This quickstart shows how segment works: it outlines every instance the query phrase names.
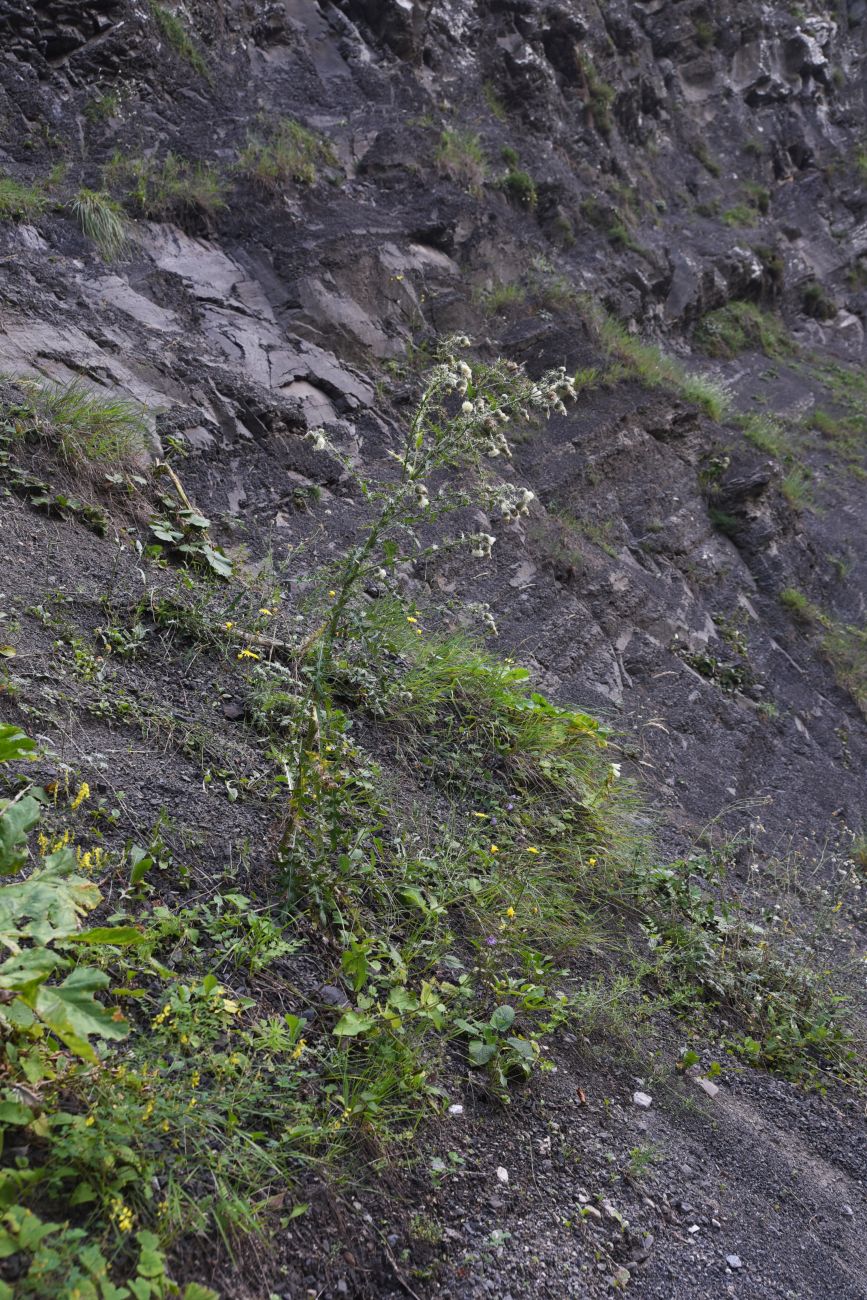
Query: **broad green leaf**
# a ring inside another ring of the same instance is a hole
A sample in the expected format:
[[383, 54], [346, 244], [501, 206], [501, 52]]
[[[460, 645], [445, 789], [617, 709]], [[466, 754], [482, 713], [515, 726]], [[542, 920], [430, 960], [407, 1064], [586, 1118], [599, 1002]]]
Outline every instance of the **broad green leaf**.
[[486, 1043], [481, 1040], [474, 1040], [469, 1045], [468, 1052], [471, 1063], [476, 1066], [482, 1066], [488, 1063], [492, 1058], [496, 1051], [496, 1046], [493, 1044]]
[[33, 1112], [30, 1108], [20, 1103], [11, 1101], [2, 1101], [0, 1105], [0, 1124], [15, 1125], [21, 1126], [29, 1124], [34, 1117]]
[[0, 814], [0, 874], [16, 873], [26, 862], [26, 835], [38, 821], [41, 811], [39, 803], [30, 795], [6, 806]]
[[96, 1054], [87, 1040], [91, 1036], [118, 1040], [126, 1036], [129, 1027], [119, 1014], [109, 1010], [96, 1000], [94, 993], [105, 988], [109, 982], [108, 977], [102, 972], [84, 966], [73, 970], [59, 986], [41, 986], [37, 992], [33, 1008], [38, 1018], [74, 1052], [85, 1059], [96, 1060]]
[[138, 845], [133, 845], [129, 853], [131, 866], [130, 879], [130, 885], [137, 886], [154, 864], [154, 858], [144, 849]]
[[536, 1058], [536, 1054], [534, 1050], [533, 1045], [529, 1040], [511, 1036], [509, 1036], [506, 1041], [511, 1048], [525, 1061], [532, 1064]]
[[490, 1025], [498, 1032], [502, 1033], [509, 1029], [513, 1023], [515, 1018], [515, 1011], [510, 1005], [501, 1005], [495, 1009], [490, 1018]]
[[[0, 728], [0, 762], [7, 762], [18, 761], [25, 758], [34, 758], [37, 745], [14, 725], [2, 724]], [[12, 648], [7, 646], [1, 649], [8, 650]]]
[[80, 917], [97, 906], [102, 896], [96, 885], [82, 877], [71, 874], [76, 865], [75, 853], [67, 846], [46, 857], [43, 867], [30, 875], [25, 881], [3, 887], [0, 891], [0, 931], [17, 929], [25, 918], [33, 918], [21, 931], [44, 945], [59, 936], [65, 937], [77, 931]]
[[417, 1010], [419, 1005], [418, 997], [410, 990], [403, 986], [397, 986], [391, 989], [388, 998], [388, 1004], [400, 1012]]
[[[215, 1291], [196, 1282], [192, 1282], [187, 1284], [183, 1293], [182, 1300], [219, 1300], [219, 1294]], [[294, 1217], [294, 1210], [293, 1213], [290, 1217]], [[307, 1206], [302, 1207], [306, 1210]]]
[[86, 943], [97, 945], [104, 944], [123, 946], [138, 944], [145, 941], [145, 936], [141, 931], [132, 926], [117, 926], [115, 927], [95, 927], [69, 936], [68, 941]]
[[0, 644], [0, 658], [12, 658], [16, 656], [17, 652], [14, 646], [7, 644]]
[[375, 1024], [374, 1017], [367, 1016], [353, 1010], [344, 1012], [332, 1031], [335, 1036], [344, 1037], [352, 1037], [367, 1032]]
[[11, 990], [29, 999], [40, 984], [44, 983], [54, 971], [67, 967], [71, 964], [58, 954], [46, 948], [37, 947], [26, 949], [6, 959], [0, 966], [0, 988]]

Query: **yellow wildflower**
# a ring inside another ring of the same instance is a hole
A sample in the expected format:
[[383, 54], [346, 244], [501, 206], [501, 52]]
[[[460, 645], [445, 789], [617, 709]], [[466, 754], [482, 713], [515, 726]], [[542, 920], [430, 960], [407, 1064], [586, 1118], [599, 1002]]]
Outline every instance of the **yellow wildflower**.
[[239, 660], [246, 659], [260, 660], [260, 655], [248, 648], [244, 648], [238, 653], [237, 657]]
[[298, 1060], [302, 1055], [306, 1047], [306, 1039], [301, 1038], [292, 1053], [291, 1058], [293, 1060]]
[[483, 812], [473, 811], [472, 815], [477, 818], [482, 819], [487, 819], [489, 815]]
[[89, 1115], [85, 1120], [85, 1127], [92, 1127], [95, 1123], [95, 1118], [93, 1115]]
[[153, 1100], [150, 1100], [145, 1107], [142, 1117], [145, 1121], [149, 1119], [153, 1113], [154, 1109], [154, 1104]]
[[191, 1076], [190, 1081], [191, 1087], [195, 1089], [199, 1086], [200, 1082], [200, 1073], [198, 1070], [194, 1070]]
[[417, 624], [418, 621], [416, 617], [407, 616], [406, 621], [410, 624]]
[[337, 594], [335, 590], [329, 590], [328, 594], [330, 598], [335, 598]]
[[590, 856], [588, 859], [588, 864], [591, 866], [595, 866], [597, 863], [597, 858], [594, 856]]
[[499, 852], [498, 846], [494, 844], [490, 844], [490, 850], [491, 854], [495, 854]]
[[539, 855], [539, 849], [533, 846], [527, 846], [527, 852], [535, 855]]
[[77, 810], [84, 801], [89, 798], [91, 793], [89, 785], [85, 780], [80, 786], [71, 804], [72, 811]]
[[273, 611], [270, 609], [264, 607], [259, 609], [259, 614], [263, 616], [272, 616]]
[[516, 913], [514, 908], [510, 906], [506, 911], [506, 916], [510, 919], [514, 917]]
[[234, 627], [234, 623], [230, 621], [226, 621], [223, 625], [224, 629], [228, 631]]

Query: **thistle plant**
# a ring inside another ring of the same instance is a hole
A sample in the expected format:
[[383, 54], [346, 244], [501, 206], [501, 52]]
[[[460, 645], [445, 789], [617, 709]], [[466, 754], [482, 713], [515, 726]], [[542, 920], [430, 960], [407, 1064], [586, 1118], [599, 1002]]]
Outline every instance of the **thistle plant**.
[[[353, 465], [332, 446], [321, 428], [308, 435], [315, 449], [334, 455], [355, 476], [363, 498], [377, 509], [362, 538], [344, 557], [329, 592], [330, 612], [300, 648], [310, 682], [303, 704], [293, 772], [286, 772], [294, 800], [283, 847], [287, 851], [294, 838], [299, 802], [312, 766], [321, 771], [319, 755], [326, 729], [329, 668], [349, 608], [368, 580], [383, 580], [404, 556], [402, 543], [409, 544], [416, 559], [421, 551], [415, 529], [427, 519], [478, 501], [499, 512], [506, 521], [527, 513], [534, 494], [509, 482], [494, 482], [488, 462], [510, 459], [509, 428], [566, 410], [564, 399], [575, 399], [576, 390], [564, 367], [550, 370], [533, 380], [518, 363], [500, 358], [491, 363], [468, 359], [469, 338], [455, 335], [442, 343], [400, 450], [391, 452], [398, 475], [383, 488], [358, 475]], [[465, 544], [477, 559], [489, 556], [497, 538], [491, 533], [479, 532], [430, 546], [429, 552]]]

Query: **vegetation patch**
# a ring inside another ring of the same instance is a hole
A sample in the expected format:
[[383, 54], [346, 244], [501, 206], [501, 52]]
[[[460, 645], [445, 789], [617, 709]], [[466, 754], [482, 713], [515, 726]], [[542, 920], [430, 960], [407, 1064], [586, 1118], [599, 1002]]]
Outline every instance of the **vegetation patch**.
[[774, 359], [790, 356], [794, 353], [794, 345], [780, 319], [751, 302], [735, 300], [704, 316], [696, 329], [695, 343], [712, 357], [731, 358], [746, 350], [757, 350]]
[[121, 188], [125, 200], [137, 215], [157, 221], [201, 219], [212, 219], [225, 205], [226, 182], [216, 168], [206, 162], [194, 162], [169, 152], [161, 162], [155, 158], [128, 158], [117, 150], [105, 170], [106, 185], [110, 188]]
[[441, 172], [465, 187], [472, 193], [479, 193], [489, 171], [489, 166], [479, 134], [467, 130], [457, 128], [443, 130], [436, 155], [436, 163]]
[[210, 72], [200, 50], [192, 39], [186, 21], [175, 12], [154, 0], [150, 0], [150, 11], [157, 26], [162, 35], [178, 56], [188, 63], [199, 75], [210, 81]]
[[82, 187], [69, 202], [70, 209], [77, 220], [84, 234], [95, 243], [105, 260], [112, 261], [121, 255], [128, 241], [128, 222], [120, 203], [104, 191], [95, 191]]
[[11, 381], [0, 402], [0, 429], [12, 445], [41, 442], [52, 448], [72, 467], [98, 466], [107, 469], [132, 466], [140, 458], [146, 447], [147, 425], [142, 407], [131, 401], [105, 396], [76, 379], [62, 386], [28, 378], [19, 378]]
[[329, 141], [292, 118], [286, 117], [266, 129], [263, 139], [252, 135], [238, 160], [238, 170], [259, 187], [268, 192], [278, 192], [291, 182], [306, 185], [314, 185], [318, 178], [318, 168], [324, 165], [334, 166], [338, 160]]
[[794, 588], [788, 588], [780, 593], [781, 603], [801, 624], [817, 633], [821, 650], [833, 669], [838, 683], [850, 693], [862, 712], [867, 716], [867, 630], [835, 619], [809, 600], [805, 594]]
[[28, 221], [33, 220], [43, 212], [49, 201], [48, 196], [42, 187], [35, 185], [28, 185], [17, 181], [10, 177], [0, 177], [0, 220]]

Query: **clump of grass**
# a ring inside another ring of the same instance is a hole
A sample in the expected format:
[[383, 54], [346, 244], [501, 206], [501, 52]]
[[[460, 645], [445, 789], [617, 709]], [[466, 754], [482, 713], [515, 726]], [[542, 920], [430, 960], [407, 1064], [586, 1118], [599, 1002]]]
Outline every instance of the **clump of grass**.
[[43, 188], [35, 185], [27, 185], [17, 181], [10, 177], [0, 177], [0, 220], [31, 220], [40, 215], [48, 204], [48, 197]]
[[126, 218], [120, 203], [104, 191], [95, 191], [82, 187], [69, 202], [69, 207], [85, 235], [95, 243], [105, 260], [110, 261], [121, 255], [128, 241], [128, 228]]
[[194, 162], [169, 152], [162, 161], [152, 158], [126, 158], [118, 150], [104, 171], [107, 185], [125, 187], [125, 198], [136, 213], [148, 219], [160, 221], [211, 218], [225, 206], [225, 182], [215, 167], [205, 162]]
[[788, 450], [788, 445], [785, 427], [779, 418], [763, 413], [751, 412], [739, 417], [738, 422], [747, 440], [760, 450], [779, 459], [783, 459]]
[[507, 117], [507, 112], [505, 106], [497, 93], [495, 86], [490, 80], [485, 80], [482, 87], [484, 100], [489, 110], [496, 119], [501, 122], [505, 122]]
[[837, 305], [818, 281], [811, 281], [805, 285], [802, 295], [802, 307], [806, 315], [821, 321], [833, 319], [837, 313]]
[[500, 182], [500, 186], [510, 199], [522, 206], [532, 209], [536, 207], [538, 197], [535, 183], [529, 173], [521, 169], [511, 168]]
[[746, 204], [740, 203], [728, 209], [721, 214], [721, 220], [727, 225], [734, 227], [749, 227], [756, 224], [756, 209]]
[[117, 115], [121, 106], [121, 99], [118, 92], [113, 90], [101, 95], [97, 95], [88, 101], [83, 110], [85, 118], [92, 123], [106, 121]]
[[516, 307], [524, 305], [527, 300], [527, 290], [518, 282], [500, 282], [486, 289], [480, 290], [474, 295], [476, 300], [489, 315], [503, 314]]
[[584, 98], [593, 124], [601, 136], [606, 140], [610, 137], [612, 125], [611, 109], [616, 96], [615, 89], [601, 78], [589, 55], [577, 48], [576, 56], [584, 81]]
[[286, 117], [279, 120], [267, 134], [267, 139], [251, 136], [239, 157], [238, 169], [260, 188], [270, 192], [277, 192], [290, 182], [313, 186], [318, 180], [318, 165], [336, 163], [336, 156], [330, 142], [292, 118]]
[[709, 356], [731, 358], [744, 351], [751, 349], [762, 351], [767, 356], [775, 359], [792, 355], [794, 346], [782, 322], [776, 317], [750, 302], [735, 300], [703, 317], [695, 333], [695, 341]]
[[488, 174], [488, 164], [479, 135], [470, 131], [461, 129], [447, 129], [442, 132], [436, 156], [437, 165], [440, 171], [455, 181], [466, 186], [471, 192], [478, 193]]
[[716, 382], [701, 375], [688, 372], [673, 358], [667, 355], [654, 345], [645, 343], [633, 336], [617, 321], [594, 304], [585, 301], [584, 308], [588, 321], [606, 352], [649, 388], [669, 388], [700, 407], [711, 419], [721, 420], [728, 409], [729, 401], [727, 394]]
[[146, 450], [147, 425], [142, 407], [132, 401], [102, 394], [75, 380], [63, 385], [55, 385], [28, 378], [17, 378], [13, 383], [21, 396], [19, 401], [11, 397], [0, 406], [0, 418], [13, 437], [25, 441], [42, 441], [56, 448], [71, 466], [96, 465], [106, 467], [121, 467], [134, 463]]
[[210, 72], [200, 51], [192, 39], [185, 23], [179, 16], [155, 0], [151, 0], [150, 9], [155, 22], [162, 35], [180, 57], [186, 61], [200, 76], [210, 81]]
[[849, 692], [862, 712], [867, 716], [867, 630], [835, 619], [809, 600], [806, 594], [795, 588], [787, 588], [780, 592], [780, 602], [803, 626], [815, 629], [820, 635], [820, 646], [823, 654], [830, 664], [839, 685]]
[[581, 213], [591, 226], [605, 234], [615, 248], [622, 249], [627, 248], [640, 253], [644, 251], [634, 239], [623, 214], [619, 208], [602, 202], [595, 196], [587, 196], [580, 204]]
[[691, 150], [694, 156], [709, 173], [715, 177], [720, 177], [722, 169], [720, 163], [711, 155], [705, 142], [699, 141], [693, 145]]

